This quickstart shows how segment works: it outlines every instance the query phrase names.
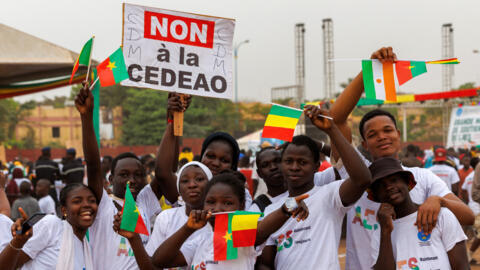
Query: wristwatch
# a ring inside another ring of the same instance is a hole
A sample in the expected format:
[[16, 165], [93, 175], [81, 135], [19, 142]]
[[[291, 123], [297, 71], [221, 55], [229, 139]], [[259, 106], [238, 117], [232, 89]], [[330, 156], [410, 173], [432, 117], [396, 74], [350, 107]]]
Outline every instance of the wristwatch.
[[292, 212], [298, 208], [298, 205], [296, 199], [292, 197], [290, 197], [286, 199], [285, 203], [285, 207], [287, 210], [287, 211], [291, 213]]

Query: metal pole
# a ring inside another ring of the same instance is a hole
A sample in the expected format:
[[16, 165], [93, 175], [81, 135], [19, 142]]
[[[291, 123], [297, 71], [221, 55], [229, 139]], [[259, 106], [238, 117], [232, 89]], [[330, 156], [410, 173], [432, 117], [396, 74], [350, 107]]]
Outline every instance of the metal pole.
[[238, 51], [241, 45], [248, 43], [249, 43], [249, 40], [247, 39], [234, 46], [234, 53], [235, 71], [235, 98], [234, 100], [236, 104], [238, 101], [238, 63], [237, 65], [238, 59]]

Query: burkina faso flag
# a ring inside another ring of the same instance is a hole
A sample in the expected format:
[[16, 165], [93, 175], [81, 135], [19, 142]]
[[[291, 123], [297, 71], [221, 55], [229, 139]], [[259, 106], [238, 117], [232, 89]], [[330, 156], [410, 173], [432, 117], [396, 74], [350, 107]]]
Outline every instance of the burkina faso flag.
[[149, 235], [148, 230], [136, 204], [132, 194], [129, 188], [129, 184], [127, 183], [125, 195], [125, 201], [123, 207], [123, 211], [122, 209], [123, 214], [121, 223], [120, 228], [127, 231], [134, 232], [142, 234]]
[[100, 82], [101, 87], [105, 87], [109, 86], [114, 85], [128, 78], [128, 74], [125, 63], [122, 48], [119, 48], [111, 55], [101, 63], [97, 66], [97, 70]]

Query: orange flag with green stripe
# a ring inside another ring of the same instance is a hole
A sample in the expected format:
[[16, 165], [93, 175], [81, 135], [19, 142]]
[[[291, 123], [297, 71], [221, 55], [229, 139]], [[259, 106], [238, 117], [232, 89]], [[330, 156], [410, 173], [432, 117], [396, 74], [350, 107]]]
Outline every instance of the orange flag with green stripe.
[[394, 66], [393, 62], [385, 62], [383, 63], [376, 59], [370, 60], [362, 60], [362, 70], [365, 93], [367, 99], [372, 99], [392, 101], [396, 101], [396, 87], [394, 71]]

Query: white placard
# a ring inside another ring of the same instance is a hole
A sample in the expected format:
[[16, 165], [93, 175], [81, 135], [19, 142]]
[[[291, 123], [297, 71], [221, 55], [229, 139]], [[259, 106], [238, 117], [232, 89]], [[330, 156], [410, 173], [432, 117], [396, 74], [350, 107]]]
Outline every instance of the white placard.
[[447, 147], [462, 148], [470, 148], [471, 146], [480, 144], [480, 106], [462, 106], [452, 110], [451, 115], [449, 128], [448, 135]]
[[123, 81], [120, 85], [155, 89], [202, 96], [233, 99], [232, 82], [232, 48], [235, 20], [174, 11], [129, 4], [124, 4], [123, 25], [123, 50], [126, 66], [129, 73], [129, 79]]

